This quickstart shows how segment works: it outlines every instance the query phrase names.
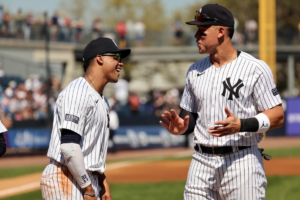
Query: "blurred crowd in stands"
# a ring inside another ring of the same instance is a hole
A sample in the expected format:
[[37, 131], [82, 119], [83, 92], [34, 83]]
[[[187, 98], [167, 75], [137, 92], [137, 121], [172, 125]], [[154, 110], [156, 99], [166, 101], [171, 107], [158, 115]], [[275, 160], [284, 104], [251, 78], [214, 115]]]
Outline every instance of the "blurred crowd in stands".
[[[84, 43], [101, 36], [111, 38], [117, 41], [121, 47], [152, 45], [194, 45], [194, 30], [187, 29], [184, 25], [185, 23], [178, 16], [175, 20], [172, 26], [166, 28], [163, 33], [147, 31], [144, 23], [140, 21], [133, 22], [121, 20], [113, 27], [111, 27], [104, 23], [102, 21], [99, 17], [95, 17], [92, 22], [85, 22], [83, 18], [76, 19], [72, 18], [69, 14], [64, 11], [55, 11], [51, 16], [44, 12], [40, 14], [23, 13], [21, 8], [15, 13], [11, 13], [0, 6], [0, 37], [21, 39], [28, 40], [44, 40], [49, 36], [49, 41]], [[238, 19], [235, 19], [235, 33], [232, 40], [235, 45], [250, 45], [258, 43], [258, 24], [256, 20], [250, 19], [246, 20], [244, 25], [240, 26]], [[278, 40], [277, 41], [281, 43], [287, 41], [282, 38], [290, 37], [287, 35], [281, 35], [277, 35]], [[296, 37], [290, 41], [300, 41], [298, 34]], [[298, 28], [300, 36], [300, 22]], [[158, 33], [161, 37], [156, 37]], [[173, 37], [173, 41], [169, 39]]]
[[[36, 74], [34, 74], [25, 80], [18, 77], [5, 76], [5, 72], [0, 68], [0, 119], [9, 118], [14, 121], [35, 120], [47, 120], [49, 115], [52, 120], [56, 99], [61, 90], [61, 82], [55, 77], [48, 81]], [[112, 110], [113, 110], [120, 116], [126, 117], [135, 116], [146, 116], [159, 117], [166, 110], [174, 109], [179, 112], [180, 97], [183, 91], [174, 88], [166, 91], [155, 90], [147, 93], [137, 94], [128, 91], [128, 82], [121, 78], [118, 83], [114, 84], [114, 94], [109, 97], [108, 101]]]
[[[48, 82], [42, 79], [41, 79], [39, 75], [31, 75], [28, 79], [24, 80], [18, 77], [5, 76], [5, 74], [1, 68], [0, 70], [0, 108], [0, 114], [1, 120], [4, 118], [9, 118], [14, 121], [33, 120], [46, 120], [49, 114], [52, 115], [53, 110], [55, 105], [55, 98], [58, 94], [60, 89], [60, 82], [55, 78], [53, 78]], [[51, 85], [51, 91], [48, 89], [48, 85]]]
[[[120, 47], [139, 46], [145, 46], [146, 27], [144, 23], [140, 21], [135, 22], [120, 20], [115, 27], [109, 27], [98, 17], [94, 18], [93, 23], [85, 23], [83, 19], [72, 19], [69, 14], [63, 11], [55, 11], [52, 16], [48, 16], [46, 12], [34, 16], [32, 13], [23, 14], [22, 9], [13, 14], [5, 10], [0, 5], [0, 37], [21, 39], [28, 40], [44, 40], [49, 37], [49, 41], [68, 42], [87, 42], [91, 40], [102, 36], [111, 38], [117, 41]], [[246, 21], [245, 30], [236, 29], [233, 40], [233, 44], [244, 45], [257, 43], [257, 37], [258, 25], [256, 21], [252, 19]], [[172, 45], [190, 45], [194, 44], [193, 33], [184, 32], [184, 24], [180, 18], [176, 18], [172, 28], [173, 30], [173, 40]], [[167, 37], [170, 31], [166, 31], [161, 37]], [[153, 40], [151, 33], [147, 32], [149, 38], [146, 40]], [[236, 27], [238, 27], [238, 20], [236, 20]], [[153, 33], [156, 39], [157, 34]], [[150, 42], [146, 44], [150, 46]]]
[[44, 40], [49, 37], [49, 41], [68, 42], [86, 42], [102, 36], [111, 38], [117, 40], [121, 46], [128, 46], [129, 41], [127, 37], [134, 37], [136, 47], [137, 45], [142, 47], [145, 33], [145, 26], [142, 22], [126, 23], [121, 19], [113, 30], [104, 25], [99, 17], [94, 18], [90, 29], [88, 31], [83, 19], [72, 19], [65, 11], [54, 12], [52, 16], [48, 16], [46, 11], [36, 16], [31, 13], [24, 14], [20, 8], [16, 14], [12, 14], [4, 10], [2, 6], [0, 6], [0, 37], [30, 40]]

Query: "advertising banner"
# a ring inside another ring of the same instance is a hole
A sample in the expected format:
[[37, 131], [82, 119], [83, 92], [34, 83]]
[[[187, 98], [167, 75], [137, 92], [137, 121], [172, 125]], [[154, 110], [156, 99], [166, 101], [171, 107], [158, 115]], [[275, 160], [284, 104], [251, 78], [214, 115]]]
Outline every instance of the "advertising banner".
[[51, 130], [49, 129], [43, 128], [45, 129], [40, 128], [36, 129], [32, 128], [27, 128], [25, 129], [10, 129], [7, 134], [7, 142], [9, 147], [12, 148], [48, 148], [51, 134]]
[[180, 147], [184, 146], [184, 143], [187, 137], [183, 136], [175, 136], [171, 134], [164, 128], [160, 126], [132, 126], [128, 127], [124, 126], [117, 130], [113, 140], [115, 144], [115, 148], [119, 150], [122, 149], [142, 149], [157, 148]]
[[287, 100], [286, 120], [286, 135], [289, 136], [300, 136], [300, 98], [292, 98]]
[[[159, 148], [180, 147], [184, 146], [186, 138], [185, 136], [175, 136], [171, 134], [162, 127], [158, 126], [121, 126], [115, 133], [113, 139], [115, 146], [116, 150], [131, 149], [144, 149]], [[44, 129], [40, 128], [36, 129], [30, 128], [24, 129], [10, 129], [7, 135], [6, 133], [8, 146], [11, 148], [48, 148], [51, 135], [51, 129]], [[110, 140], [109, 147], [112, 147], [112, 142]]]

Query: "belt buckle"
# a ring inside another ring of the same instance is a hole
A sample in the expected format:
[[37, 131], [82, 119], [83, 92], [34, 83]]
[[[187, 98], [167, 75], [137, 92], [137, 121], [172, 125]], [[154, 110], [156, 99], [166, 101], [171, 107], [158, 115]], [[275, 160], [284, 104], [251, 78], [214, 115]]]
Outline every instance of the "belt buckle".
[[212, 149], [213, 155], [215, 155], [214, 148], [213, 146]]

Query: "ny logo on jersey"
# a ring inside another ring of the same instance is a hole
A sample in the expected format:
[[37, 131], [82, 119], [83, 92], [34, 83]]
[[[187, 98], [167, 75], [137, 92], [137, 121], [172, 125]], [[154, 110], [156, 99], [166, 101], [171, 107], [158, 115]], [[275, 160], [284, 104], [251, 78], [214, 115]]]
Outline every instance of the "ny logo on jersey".
[[[241, 82], [243, 81], [239, 79], [237, 83], [236, 84], [232, 86], [230, 82], [230, 77], [228, 77], [225, 82], [224, 80], [223, 83], [224, 88], [222, 93], [222, 97], [223, 95], [225, 98], [226, 90], [228, 90], [230, 92], [228, 100], [233, 100], [232, 96], [234, 95], [237, 98], [239, 98], [239, 90], [245, 85]], [[236, 89], [234, 92], [235, 87]]]

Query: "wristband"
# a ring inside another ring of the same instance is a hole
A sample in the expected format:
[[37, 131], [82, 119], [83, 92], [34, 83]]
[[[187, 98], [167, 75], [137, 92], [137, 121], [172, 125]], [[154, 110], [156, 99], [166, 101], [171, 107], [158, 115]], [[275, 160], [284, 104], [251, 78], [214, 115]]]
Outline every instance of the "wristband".
[[257, 131], [255, 132], [258, 133], [262, 133], [267, 131], [268, 129], [269, 131], [270, 125], [270, 121], [268, 117], [263, 113], [261, 113], [255, 116], [254, 117], [258, 120], [259, 124], [259, 127]]
[[86, 193], [85, 191], [84, 195], [89, 195], [87, 196], [95, 197], [95, 194]]
[[259, 127], [259, 123], [257, 119], [254, 116], [253, 118], [241, 119], [240, 118], [241, 124], [240, 131], [238, 132], [254, 132], [258, 131]]
[[252, 132], [261, 133], [266, 131], [269, 130], [270, 126], [270, 121], [268, 117], [265, 114], [261, 113], [252, 118], [242, 119], [240, 119], [241, 123], [240, 131], [238, 132]]

